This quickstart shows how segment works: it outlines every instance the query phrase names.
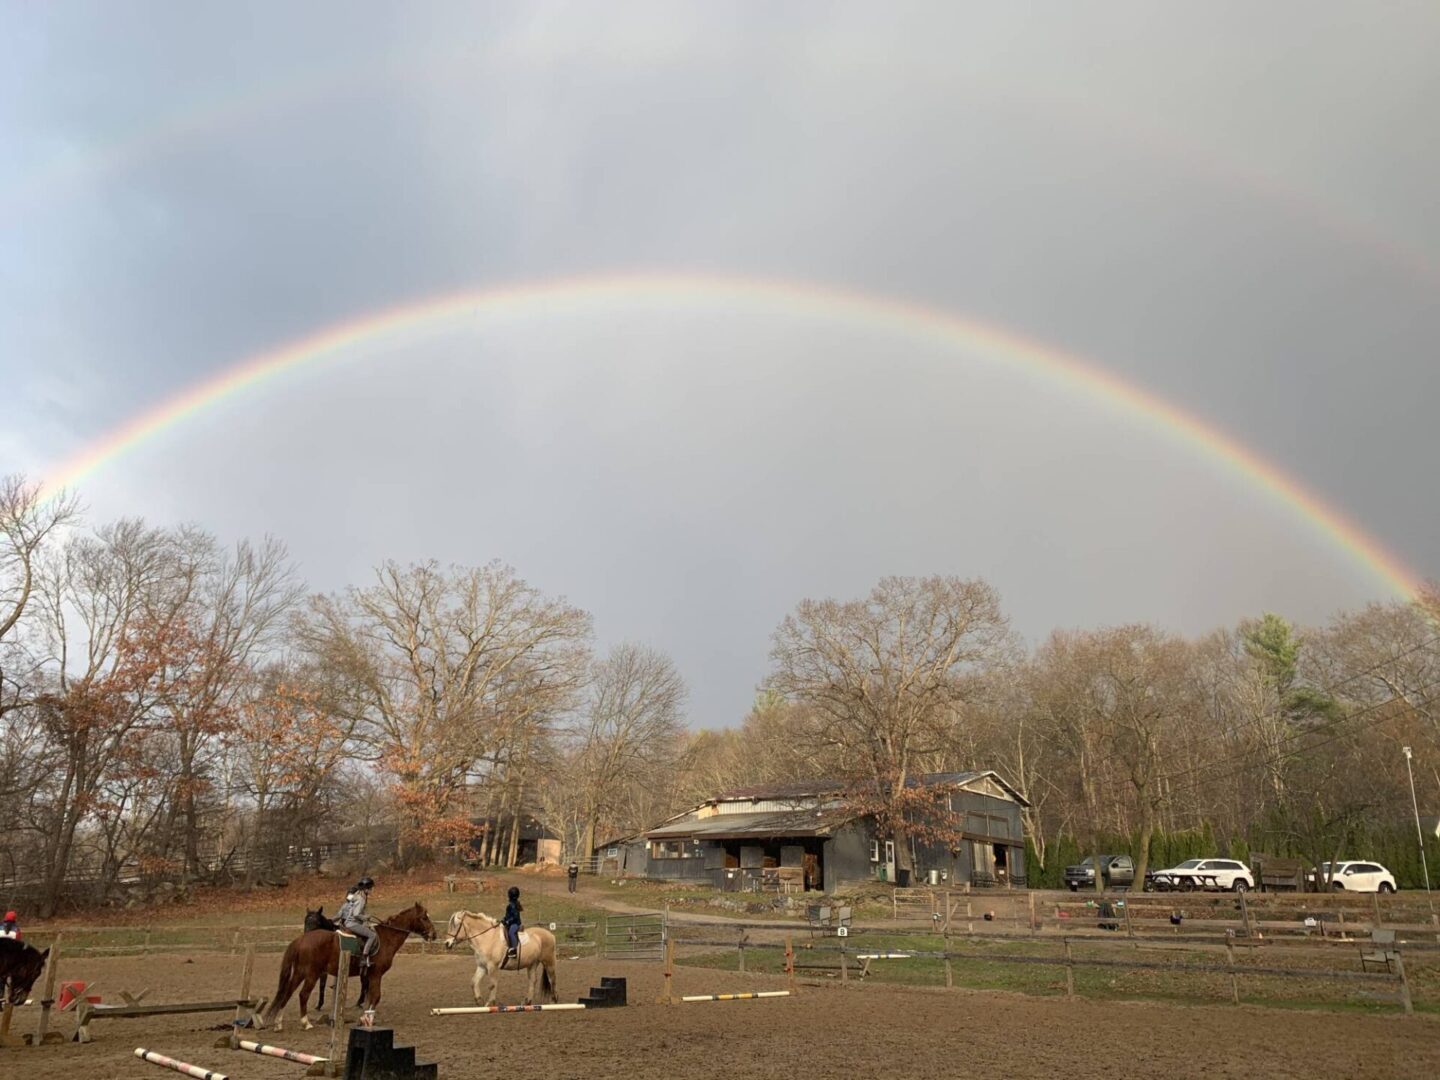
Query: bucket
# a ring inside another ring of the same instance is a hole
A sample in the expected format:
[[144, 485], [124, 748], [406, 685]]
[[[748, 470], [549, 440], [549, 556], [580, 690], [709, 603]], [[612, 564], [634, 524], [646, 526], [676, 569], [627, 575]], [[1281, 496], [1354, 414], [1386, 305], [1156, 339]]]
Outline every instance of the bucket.
[[926, 879], [929, 886], [938, 886], [940, 883], [940, 871], [937, 869], [931, 869], [927, 872]]

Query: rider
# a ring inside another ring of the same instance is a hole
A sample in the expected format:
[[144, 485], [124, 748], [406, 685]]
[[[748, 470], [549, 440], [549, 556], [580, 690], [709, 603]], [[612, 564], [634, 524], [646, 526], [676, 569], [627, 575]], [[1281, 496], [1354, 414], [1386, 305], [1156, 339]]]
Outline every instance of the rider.
[[16, 912], [12, 910], [6, 912], [3, 922], [0, 922], [0, 938], [7, 938], [21, 941], [23, 936], [20, 931]]
[[518, 960], [519, 935], [521, 930], [523, 906], [520, 902], [520, 889], [512, 885], [508, 891], [508, 903], [502, 921], [505, 932], [508, 949], [505, 964]]
[[341, 928], [361, 938], [364, 943], [361, 959], [362, 966], [368, 966], [372, 955], [378, 946], [378, 936], [368, 923], [366, 908], [369, 895], [374, 886], [373, 880], [365, 875], [355, 885], [347, 895], [337, 914], [336, 921]]

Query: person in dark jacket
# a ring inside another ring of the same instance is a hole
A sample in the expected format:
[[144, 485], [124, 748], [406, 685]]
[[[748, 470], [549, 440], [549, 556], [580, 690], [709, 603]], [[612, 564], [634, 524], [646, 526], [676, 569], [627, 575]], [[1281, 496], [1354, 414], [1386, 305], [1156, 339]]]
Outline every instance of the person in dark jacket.
[[520, 901], [520, 890], [513, 885], [508, 891], [508, 903], [502, 921], [506, 937], [508, 952], [506, 960], [507, 964], [518, 959], [519, 936], [522, 926], [522, 918], [523, 906]]
[[579, 871], [578, 864], [573, 860], [569, 865], [567, 870], [568, 886], [569, 893], [575, 893], [577, 889], [577, 882]]

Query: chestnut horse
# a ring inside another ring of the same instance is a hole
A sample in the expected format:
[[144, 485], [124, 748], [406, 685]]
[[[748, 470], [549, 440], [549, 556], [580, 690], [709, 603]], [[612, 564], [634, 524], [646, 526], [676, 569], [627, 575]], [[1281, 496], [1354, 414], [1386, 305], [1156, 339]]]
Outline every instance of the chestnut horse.
[[[256, 1027], [273, 1024], [276, 1031], [282, 1030], [283, 1018], [280, 1013], [298, 987], [302, 1028], [313, 1028], [308, 1016], [308, 1000], [311, 989], [325, 974], [337, 974], [340, 954], [337, 933], [315, 929], [304, 934], [289, 945], [282, 960], [277, 990], [262, 1018], [257, 1018]], [[437, 935], [424, 907], [419, 902], [375, 925], [379, 942], [368, 969], [361, 973], [359, 956], [350, 956], [349, 973], [351, 977], [361, 974], [361, 991], [358, 1004], [374, 1009], [380, 1001], [383, 976], [390, 968], [397, 953], [412, 932], [426, 940], [433, 941]]]
[[[547, 929], [526, 929], [522, 933], [517, 963], [511, 969], [504, 966], [508, 951], [502, 925], [484, 913], [461, 910], [453, 913], [448, 924], [445, 945], [447, 950], [460, 943], [469, 943], [475, 956], [476, 970], [472, 980], [472, 991], [476, 1005], [492, 1005], [496, 1003], [498, 987], [495, 975], [500, 970], [518, 969], [528, 971], [529, 982], [524, 1004], [533, 1004], [538, 989], [552, 1002], [558, 1002], [555, 965], [556, 957], [556, 943], [553, 934]], [[482, 1001], [481, 988], [488, 977], [490, 983], [487, 998]]]

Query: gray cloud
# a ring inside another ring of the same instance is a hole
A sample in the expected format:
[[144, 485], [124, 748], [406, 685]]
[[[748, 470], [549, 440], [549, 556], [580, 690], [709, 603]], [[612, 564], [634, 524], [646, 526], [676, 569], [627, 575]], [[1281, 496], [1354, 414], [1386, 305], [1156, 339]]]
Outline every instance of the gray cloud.
[[[1351, 5], [1037, 6], [665, 5], [302, 5], [207, 11], [170, 5], [7, 6], [0, 113], [0, 330], [0, 373], [13, 404], [0, 461], [36, 470], [176, 390], [249, 355], [366, 312], [469, 286], [619, 270], [682, 268], [823, 281], [963, 312], [1084, 355], [1222, 426], [1344, 508], [1423, 572], [1440, 575], [1440, 512], [1427, 497], [1436, 454], [1440, 152], [1428, 133], [1440, 99], [1440, 17], [1425, 5], [1362, 13]], [[637, 637], [673, 651], [693, 686], [697, 722], [733, 721], [763, 672], [767, 633], [800, 596], [857, 594], [883, 572], [984, 574], [1000, 587], [1022, 631], [1143, 618], [1194, 631], [1269, 607], [1313, 619], [1381, 593], [1381, 584], [1291, 514], [1146, 425], [1010, 368], [862, 327], [747, 310], [671, 311], [631, 305], [480, 329], [464, 325], [291, 377], [177, 428], [94, 477], [84, 491], [96, 513], [197, 520], [233, 535], [272, 532], [290, 539], [316, 587], [337, 588], [380, 558], [509, 559], [529, 577], [590, 607], [605, 638]]]

